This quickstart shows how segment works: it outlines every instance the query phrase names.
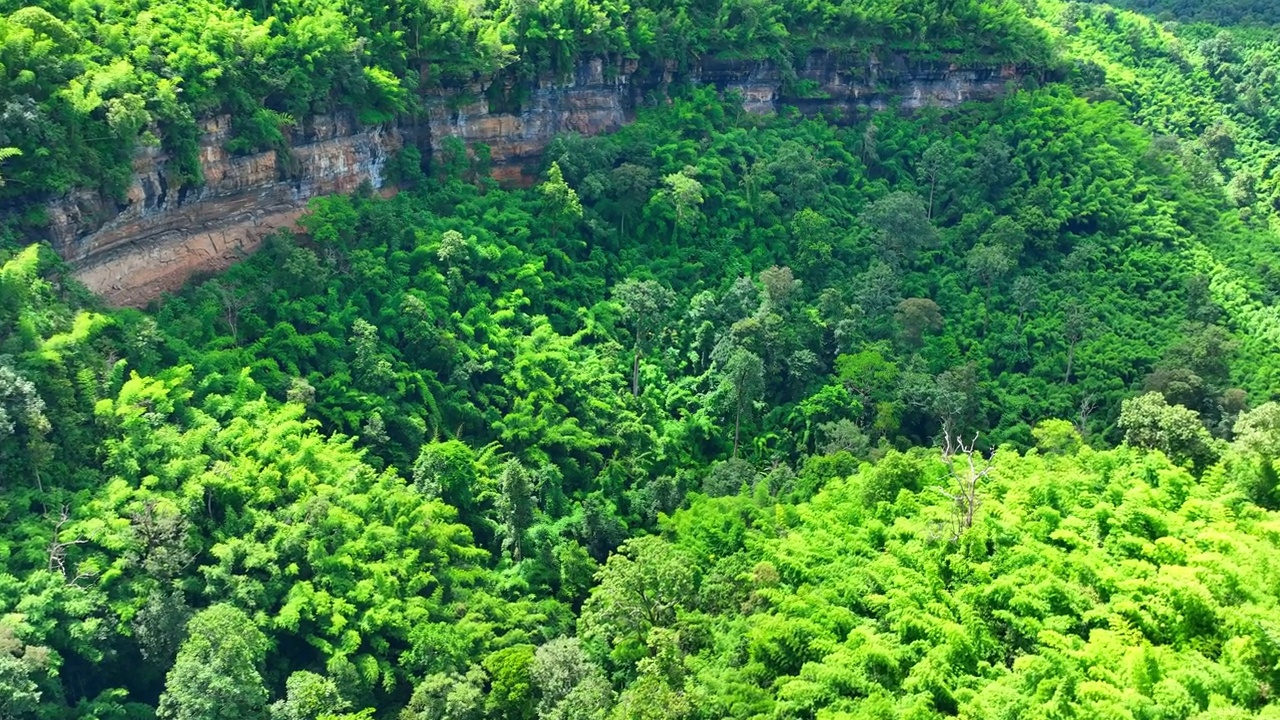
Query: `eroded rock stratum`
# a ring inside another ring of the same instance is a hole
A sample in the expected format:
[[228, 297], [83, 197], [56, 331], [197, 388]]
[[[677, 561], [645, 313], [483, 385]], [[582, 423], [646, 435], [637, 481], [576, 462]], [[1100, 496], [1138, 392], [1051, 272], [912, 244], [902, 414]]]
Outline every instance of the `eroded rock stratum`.
[[610, 63], [598, 58], [581, 63], [571, 79], [543, 80], [514, 94], [520, 101], [495, 108], [488, 98], [496, 96], [485, 82], [438, 92], [425, 98], [426, 116], [402, 125], [363, 126], [344, 113], [310, 117], [291, 132], [288, 153], [273, 151], [235, 157], [224, 148], [231, 129], [226, 116], [206, 119], [200, 146], [204, 185], [174, 188], [164, 154], [149, 148], [135, 156], [133, 181], [125, 198], [118, 200], [93, 191], [75, 191], [48, 204], [49, 241], [73, 267], [76, 277], [112, 305], [141, 306], [199, 275], [220, 271], [256, 249], [271, 231], [293, 225], [313, 196], [354, 191], [362, 185], [384, 188], [386, 160], [408, 142], [420, 146], [426, 154], [440, 149], [449, 137], [490, 147], [494, 177], [513, 184], [533, 179], [529, 171], [550, 140], [562, 133], [596, 134], [614, 130], [630, 120], [638, 106], [663, 94], [666, 85], [677, 80], [708, 84], [740, 95], [748, 112], [769, 113], [786, 103], [806, 112], [851, 117], [866, 109], [882, 109], [895, 104], [908, 109], [996, 97], [1017, 74], [1014, 68], [960, 68], [950, 65], [908, 66], [902, 63], [845, 65], [830, 54], [814, 53], [795, 72], [805, 82], [804, 96], [789, 96], [783, 72], [768, 63], [709, 60], [681, 75], [673, 68], [639, 69], [628, 63]]

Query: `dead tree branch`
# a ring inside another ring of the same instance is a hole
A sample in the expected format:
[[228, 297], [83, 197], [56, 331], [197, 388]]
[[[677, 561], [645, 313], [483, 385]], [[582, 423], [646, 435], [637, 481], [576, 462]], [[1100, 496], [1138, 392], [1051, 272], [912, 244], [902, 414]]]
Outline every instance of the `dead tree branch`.
[[953, 484], [953, 489], [938, 488], [940, 492], [952, 502], [952, 542], [956, 542], [972, 526], [978, 509], [981, 504], [980, 488], [984, 480], [989, 477], [992, 469], [990, 462], [974, 449], [978, 438], [976, 433], [974, 439], [966, 444], [962, 438], [948, 429], [944, 434], [942, 455]]
[[[62, 505], [59, 518], [55, 523], [53, 535], [49, 547], [48, 570], [58, 572], [65, 580], [67, 576], [66, 559], [68, 548], [77, 545], [87, 543], [87, 539], [79, 536], [72, 540], [64, 541], [60, 539], [63, 529], [71, 519], [68, 505]], [[77, 582], [85, 577], [81, 573], [72, 582]]]

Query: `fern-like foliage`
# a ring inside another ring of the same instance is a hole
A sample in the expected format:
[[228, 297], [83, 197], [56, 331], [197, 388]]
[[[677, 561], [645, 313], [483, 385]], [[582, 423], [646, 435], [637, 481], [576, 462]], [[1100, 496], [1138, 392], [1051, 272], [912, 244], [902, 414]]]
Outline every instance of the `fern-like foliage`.
[[[2, 162], [13, 157], [19, 156], [23, 153], [20, 149], [12, 147], [0, 148], [0, 162]], [[0, 187], [4, 186], [4, 180], [3, 175], [0, 175]]]

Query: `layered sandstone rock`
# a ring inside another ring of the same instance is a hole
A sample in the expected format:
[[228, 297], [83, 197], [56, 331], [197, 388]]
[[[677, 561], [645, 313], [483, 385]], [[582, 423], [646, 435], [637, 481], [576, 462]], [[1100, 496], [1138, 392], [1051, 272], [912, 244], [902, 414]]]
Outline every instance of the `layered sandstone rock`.
[[562, 81], [543, 79], [535, 88], [515, 89], [522, 96], [511, 110], [491, 107], [492, 88], [478, 83], [463, 90], [430, 97], [426, 103], [431, 150], [439, 152], [449, 138], [455, 138], [470, 146], [482, 143], [489, 147], [495, 177], [513, 183], [522, 183], [524, 166], [535, 160], [554, 136], [566, 133], [593, 135], [618, 129], [629, 120], [634, 104], [629, 83], [631, 67], [607, 66], [600, 57], [581, 64], [572, 78]]
[[350, 116], [317, 116], [291, 138], [291, 158], [283, 158], [275, 151], [235, 157], [224, 149], [230, 130], [225, 116], [208, 120], [201, 142], [200, 160], [205, 180], [202, 186], [174, 189], [166, 157], [152, 149], [139, 154], [135, 162], [135, 176], [124, 203], [117, 203], [97, 193], [76, 192], [49, 205], [50, 239], [55, 249], [71, 263], [77, 277], [110, 304], [138, 306], [177, 288], [195, 275], [220, 271], [255, 249], [266, 235], [278, 228], [292, 226], [309, 199], [322, 194], [352, 192], [364, 183], [381, 187], [385, 161], [402, 143], [398, 132], [381, 127], [361, 128]]
[[479, 142], [488, 146], [496, 178], [515, 185], [534, 179], [528, 171], [554, 136], [570, 132], [591, 135], [614, 130], [629, 121], [643, 96], [661, 96], [667, 83], [682, 80], [740, 94], [746, 111], [768, 114], [787, 104], [807, 114], [823, 113], [840, 120], [897, 103], [905, 109], [993, 98], [1017, 75], [1012, 68], [959, 68], [942, 64], [912, 66], [896, 60], [883, 64], [876, 58], [850, 60], [830, 53], [815, 53], [806, 58], [789, 84], [780, 69], [768, 63], [709, 59], [681, 74], [672, 65], [638, 74], [634, 64], [610, 63], [598, 58], [582, 63], [570, 79], [546, 79], [529, 88], [492, 87], [482, 82], [425, 97], [426, 117], [403, 127], [362, 127], [344, 114], [312, 118], [290, 138], [290, 158], [273, 152], [234, 157], [224, 149], [231, 132], [226, 117], [208, 120], [201, 143], [202, 187], [173, 188], [163, 155], [151, 148], [137, 154], [133, 183], [123, 203], [92, 192], [76, 192], [48, 204], [49, 240], [72, 265], [78, 278], [111, 304], [138, 306], [176, 289], [193, 276], [220, 271], [255, 249], [273, 229], [292, 226], [312, 196], [353, 191], [364, 183], [381, 188], [386, 159], [406, 142], [417, 143], [426, 153], [439, 152], [452, 137], [474, 148]]
[[867, 111], [885, 110], [895, 106], [908, 111], [930, 106], [950, 107], [972, 100], [990, 100], [1000, 95], [1009, 82], [1020, 76], [1013, 66], [961, 67], [946, 63], [909, 64], [897, 57], [884, 64], [875, 56], [853, 60], [831, 53], [813, 53], [806, 57], [803, 64], [794, 69], [795, 77], [788, 88], [781, 71], [773, 64], [707, 60], [696, 70], [697, 80], [741, 94], [746, 111], [763, 114], [774, 112], [782, 105], [791, 106], [806, 114], [824, 114], [836, 120], [851, 121]]

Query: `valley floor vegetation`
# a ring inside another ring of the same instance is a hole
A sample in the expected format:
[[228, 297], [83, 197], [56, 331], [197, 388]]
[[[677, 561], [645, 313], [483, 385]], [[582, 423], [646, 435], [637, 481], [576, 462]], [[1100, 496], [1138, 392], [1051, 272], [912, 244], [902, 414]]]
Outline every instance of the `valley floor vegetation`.
[[[12, 246], [0, 268], [0, 719], [345, 720], [848, 718], [1102, 718], [1227, 720], [1280, 717], [1280, 403], [1276, 157], [1277, 43], [1258, 29], [1163, 23], [1105, 6], [1044, 1], [1031, 10], [985, 1], [947, 5], [957, 21], [911, 37], [966, 37], [968, 17], [1015, 18], [1001, 48], [1034, 36], [1053, 48], [1056, 82], [1028, 79], [997, 102], [872, 115], [852, 125], [794, 112], [758, 117], [710, 88], [681, 87], [612, 136], [557, 139], [536, 187], [504, 189], [489, 179], [483, 155], [454, 144], [425, 161], [409, 148], [390, 165], [398, 196], [328, 196], [248, 260], [144, 311], [101, 309], [45, 246]], [[323, 11], [271, 5], [220, 9], [269, 41], [282, 28], [323, 27]], [[54, 19], [102, 31], [164, 10], [74, 3]], [[18, 146], [0, 165], [8, 189], [58, 159]], [[54, 38], [44, 16], [18, 9], [5, 22]], [[392, 21], [346, 10], [362, 37]], [[398, 89], [403, 68], [360, 67]], [[400, 29], [370, 43], [410, 43]], [[654, 15], [689, 19], [693, 6]]]

